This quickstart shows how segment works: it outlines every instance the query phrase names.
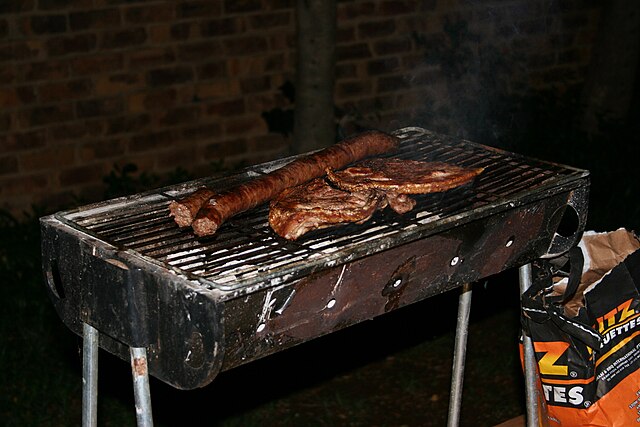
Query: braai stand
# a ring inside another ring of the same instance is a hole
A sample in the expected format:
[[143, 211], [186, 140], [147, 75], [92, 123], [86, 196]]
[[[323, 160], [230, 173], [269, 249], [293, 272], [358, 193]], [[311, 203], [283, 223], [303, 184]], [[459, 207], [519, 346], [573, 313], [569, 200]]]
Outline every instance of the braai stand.
[[[461, 407], [468, 327], [470, 314], [472, 291], [472, 284], [464, 284], [459, 298], [458, 313], [453, 360], [451, 388], [447, 427], [455, 427], [459, 425]], [[98, 353], [98, 331], [90, 325], [83, 323], [83, 401], [82, 426], [87, 427], [97, 427]], [[145, 348], [131, 348], [131, 362], [137, 423], [139, 427], [149, 427], [153, 425], [152, 412], [146, 354]], [[537, 369], [530, 337], [524, 335], [524, 362], [527, 417], [527, 427], [533, 427], [538, 426], [538, 400], [536, 384], [537, 380], [536, 374]], [[519, 268], [520, 289], [522, 294], [531, 284], [531, 265], [527, 264]]]
[[[464, 284], [459, 299], [458, 315], [453, 360], [452, 379], [448, 418], [448, 427], [454, 427], [459, 425], [462, 397], [462, 391], [467, 340], [472, 291], [471, 284]], [[527, 427], [535, 427], [539, 425], [538, 401], [537, 388], [537, 370], [531, 338], [523, 335], [526, 406], [527, 410]], [[519, 268], [520, 290], [522, 294], [531, 284], [531, 264], [527, 264]]]
[[[138, 425], [152, 426], [149, 374], [178, 389], [193, 389], [209, 385], [219, 373], [456, 288], [461, 288], [453, 363], [448, 426], [459, 425], [471, 292], [471, 284], [510, 268], [518, 268], [521, 293], [531, 284], [531, 261], [562, 255], [578, 242], [586, 221], [589, 183], [589, 171], [537, 160], [413, 127], [395, 131], [401, 147], [389, 157], [433, 161], [484, 169], [473, 184], [443, 193], [416, 196], [416, 208], [403, 216], [388, 209], [378, 211], [368, 222], [314, 231], [293, 242], [278, 237], [267, 224], [268, 206], [263, 205], [228, 220], [211, 238], [197, 239], [189, 229], [180, 229], [168, 215], [168, 203], [205, 186], [222, 190], [283, 167], [292, 157], [250, 167], [231, 175], [207, 178], [62, 212], [41, 219], [43, 269], [50, 298], [63, 322], [83, 339], [83, 426], [96, 426], [98, 348], [102, 348], [131, 363]], [[523, 337], [528, 425], [537, 426], [536, 366], [530, 339]], [[567, 211], [578, 217], [576, 230], [566, 237], [557, 233]]]

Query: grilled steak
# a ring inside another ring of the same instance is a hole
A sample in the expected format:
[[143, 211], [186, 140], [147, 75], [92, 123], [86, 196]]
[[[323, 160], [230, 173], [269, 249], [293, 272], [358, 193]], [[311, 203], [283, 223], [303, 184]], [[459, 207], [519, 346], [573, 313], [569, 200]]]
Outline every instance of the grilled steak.
[[445, 191], [468, 183], [483, 171], [483, 168], [466, 168], [440, 162], [430, 162], [396, 159], [375, 158], [360, 162], [353, 166], [340, 171], [327, 170], [327, 178], [337, 187], [347, 191], [361, 191], [365, 189], [377, 189], [398, 194], [421, 194]]
[[341, 171], [327, 170], [327, 177], [336, 188], [331, 185], [324, 179], [318, 178], [309, 183], [290, 188], [282, 192], [270, 205], [269, 222], [274, 231], [287, 239], [294, 240], [311, 230], [352, 222], [362, 223], [368, 220], [377, 209], [382, 209], [388, 206], [401, 215], [413, 209], [416, 202], [406, 194], [420, 194], [444, 191], [465, 184], [482, 172], [482, 168], [464, 168], [444, 163], [393, 159], [376, 158], [363, 161]]
[[416, 201], [405, 194], [400, 194], [390, 191], [376, 190], [380, 193], [384, 195], [388, 204], [391, 209], [400, 214], [403, 214], [410, 211], [415, 207]]
[[372, 130], [347, 139], [320, 151], [297, 159], [283, 167], [263, 176], [220, 193], [215, 192], [207, 198], [204, 190], [200, 190], [184, 199], [172, 202], [169, 207], [170, 213], [175, 219], [179, 226], [191, 225], [196, 235], [204, 236], [213, 234], [224, 221], [234, 215], [257, 206], [272, 199], [284, 190], [324, 175], [327, 168], [339, 169], [364, 158], [381, 154], [397, 149], [399, 141], [396, 137]]
[[324, 178], [318, 178], [308, 183], [286, 189], [270, 203], [269, 222], [275, 232], [286, 239], [294, 240], [309, 231], [347, 223], [362, 223], [368, 220], [378, 208], [384, 208], [387, 204], [385, 196], [381, 192], [371, 189], [353, 192], [344, 191], [330, 186]]

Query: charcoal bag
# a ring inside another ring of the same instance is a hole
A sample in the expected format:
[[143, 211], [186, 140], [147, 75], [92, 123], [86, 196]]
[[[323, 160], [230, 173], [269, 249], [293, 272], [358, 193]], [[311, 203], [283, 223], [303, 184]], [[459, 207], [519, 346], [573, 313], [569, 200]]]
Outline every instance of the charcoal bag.
[[640, 426], [640, 241], [633, 233], [622, 229], [609, 233], [586, 232], [579, 245], [563, 257], [555, 260], [539, 260], [534, 263], [533, 285], [522, 295], [522, 318], [524, 331], [531, 336], [538, 366], [540, 396], [543, 400], [543, 425], [556, 426], [578, 426], [619, 427]]

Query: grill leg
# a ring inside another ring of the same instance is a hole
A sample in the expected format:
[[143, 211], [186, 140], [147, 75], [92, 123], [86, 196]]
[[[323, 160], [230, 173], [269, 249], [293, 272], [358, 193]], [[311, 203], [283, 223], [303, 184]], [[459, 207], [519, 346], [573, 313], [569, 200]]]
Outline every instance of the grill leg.
[[98, 372], [98, 331], [93, 327], [84, 322], [83, 327], [83, 381], [82, 410], [82, 427], [93, 427], [97, 426], [97, 394]]
[[462, 288], [461, 294], [459, 298], [458, 314], [455, 343], [454, 351], [451, 390], [447, 427], [457, 427], [459, 424], [460, 412], [462, 400], [462, 391], [464, 372], [468, 327], [471, 304], [471, 299], [472, 293], [471, 284], [467, 283]]
[[[527, 427], [535, 427], [539, 425], [538, 397], [537, 384], [537, 369], [533, 344], [531, 338], [523, 333], [524, 370], [525, 376], [525, 389], [527, 416]], [[530, 263], [522, 266], [519, 270], [520, 292], [523, 293], [532, 285], [532, 268]]]
[[153, 427], [152, 412], [150, 394], [146, 349], [143, 347], [130, 347], [131, 359], [131, 363], [133, 379], [137, 424], [140, 427]]

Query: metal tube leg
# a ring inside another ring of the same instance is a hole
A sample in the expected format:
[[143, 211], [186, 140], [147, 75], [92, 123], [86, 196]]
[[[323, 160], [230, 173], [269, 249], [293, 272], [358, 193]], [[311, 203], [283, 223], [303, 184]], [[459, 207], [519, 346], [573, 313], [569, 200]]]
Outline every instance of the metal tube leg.
[[93, 327], [85, 323], [83, 325], [83, 384], [82, 407], [82, 427], [93, 427], [97, 426], [97, 394], [98, 372], [98, 331]]
[[[533, 344], [531, 338], [523, 333], [524, 370], [525, 380], [525, 389], [527, 418], [527, 427], [538, 427], [539, 421], [537, 379], [537, 369]], [[526, 264], [519, 268], [520, 291], [522, 295], [532, 284], [532, 271], [531, 264]]]
[[460, 414], [462, 399], [462, 388], [463, 384], [465, 360], [469, 318], [471, 305], [471, 297], [472, 295], [471, 284], [464, 284], [459, 300], [457, 325], [454, 351], [452, 375], [451, 392], [447, 427], [455, 427], [459, 425]]
[[134, 394], [136, 411], [137, 425], [140, 427], [153, 427], [152, 412], [150, 394], [146, 349], [142, 347], [130, 347], [131, 359], [131, 363], [134, 387]]

